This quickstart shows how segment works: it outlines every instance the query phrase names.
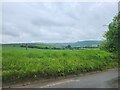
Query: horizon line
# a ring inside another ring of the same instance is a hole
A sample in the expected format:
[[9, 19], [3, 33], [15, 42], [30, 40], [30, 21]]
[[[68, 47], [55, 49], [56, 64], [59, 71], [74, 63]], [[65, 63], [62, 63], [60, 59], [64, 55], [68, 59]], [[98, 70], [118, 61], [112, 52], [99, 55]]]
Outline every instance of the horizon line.
[[17, 44], [30, 43], [40, 43], [44, 44], [51, 43], [72, 43], [85, 41], [105, 41], [103, 39], [99, 40], [95, 39], [91, 40], [84, 40], [72, 41], [62, 41], [64, 42], [58, 41], [50, 42], [38, 41], [25, 42], [13, 42], [1, 43], [0, 44]]

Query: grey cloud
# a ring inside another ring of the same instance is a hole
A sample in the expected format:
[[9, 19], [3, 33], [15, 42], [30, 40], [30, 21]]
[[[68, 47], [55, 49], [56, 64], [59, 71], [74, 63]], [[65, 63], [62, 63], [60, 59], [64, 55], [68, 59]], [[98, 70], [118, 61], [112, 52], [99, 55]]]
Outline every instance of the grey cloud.
[[[19, 36], [19, 34], [11, 32], [12, 31], [3, 31], [2, 35], [3, 34], [8, 35], [10, 36], [17, 37]], [[3, 30], [4, 30], [4, 29], [3, 28]]]
[[16, 26], [15, 26], [11, 23], [7, 23], [3, 22], [2, 31], [3, 29], [2, 34], [3, 34], [15, 37], [18, 37], [19, 35], [19, 31], [16, 30], [18, 30]]
[[36, 19], [35, 18], [32, 22], [33, 25], [40, 26], [46, 26], [44, 27], [53, 26], [72, 26], [70, 25], [74, 26], [76, 24], [72, 22], [67, 22], [67, 24], [65, 20], [61, 21], [56, 21], [55, 22], [54, 17], [52, 17], [52, 20], [47, 19], [43, 18], [38, 19], [40, 18]]
[[[69, 3], [6, 3], [8, 4], [4, 4], [3, 15], [3, 27], [4, 25], [3, 32], [3, 41], [6, 42], [22, 42], [41, 41], [50, 42], [61, 41], [59, 42], [66, 41], [74, 41], [92, 39], [102, 39], [102, 34], [108, 29], [104, 27], [101, 26], [109, 23], [117, 12], [117, 10], [116, 3]], [[6, 39], [9, 38], [11, 39]]]

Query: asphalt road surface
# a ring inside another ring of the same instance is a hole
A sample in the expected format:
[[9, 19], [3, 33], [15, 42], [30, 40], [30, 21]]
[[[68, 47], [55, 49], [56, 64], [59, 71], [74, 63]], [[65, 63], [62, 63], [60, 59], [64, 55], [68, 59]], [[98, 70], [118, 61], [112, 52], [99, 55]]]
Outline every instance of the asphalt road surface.
[[116, 69], [112, 69], [110, 70], [105, 71], [101, 72], [98, 72], [90, 74], [86, 74], [81, 76], [72, 77], [67, 79], [56, 80], [52, 80], [48, 82], [44, 82], [44, 83], [39, 82], [32, 84], [32, 83], [28, 85], [20, 86], [17, 87], [24, 88], [118, 88], [118, 70]]
[[81, 77], [77, 77], [70, 81], [71, 82], [67, 81], [69, 82], [58, 84], [60, 83], [49, 86], [45, 86], [48, 88], [48, 87], [51, 88], [118, 88], [118, 71], [116, 70], [109, 70], [111, 71], [104, 72], [100, 72], [95, 74], [87, 75]]

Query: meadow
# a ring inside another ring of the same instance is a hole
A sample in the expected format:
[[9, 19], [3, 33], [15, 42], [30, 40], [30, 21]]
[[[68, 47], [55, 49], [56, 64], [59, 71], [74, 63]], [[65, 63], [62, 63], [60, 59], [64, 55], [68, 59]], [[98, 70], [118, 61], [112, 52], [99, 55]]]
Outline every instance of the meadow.
[[30, 79], [34, 80], [36, 79], [56, 77], [69, 75], [73, 74], [77, 74], [76, 75], [84, 72], [88, 72], [108, 69], [111, 68], [117, 67], [117, 63], [116, 58], [113, 54], [99, 49], [94, 49], [68, 50], [48, 50], [34, 49], [30, 49], [26, 50], [25, 48], [20, 48], [14, 47], [4, 48], [3, 46], [2, 53], [2, 69], [3, 67], [2, 73], [2, 77], [3, 83], [13, 82], [26, 80]]

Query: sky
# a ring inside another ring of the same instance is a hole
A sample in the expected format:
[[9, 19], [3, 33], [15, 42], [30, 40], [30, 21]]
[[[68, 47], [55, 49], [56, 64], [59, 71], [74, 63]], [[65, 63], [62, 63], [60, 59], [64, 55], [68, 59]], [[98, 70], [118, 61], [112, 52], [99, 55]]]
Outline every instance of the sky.
[[66, 2], [17, 2], [5, 2], [4, 4], [3, 2], [2, 13], [2, 43], [11, 43], [30, 42], [28, 43], [35, 42], [44, 42], [48, 43], [52, 42], [73, 42], [87, 40], [103, 40], [103, 34], [108, 30], [107, 26], [103, 25], [108, 25], [112, 20], [115, 15], [117, 15], [118, 9], [117, 3], [115, 2]]

